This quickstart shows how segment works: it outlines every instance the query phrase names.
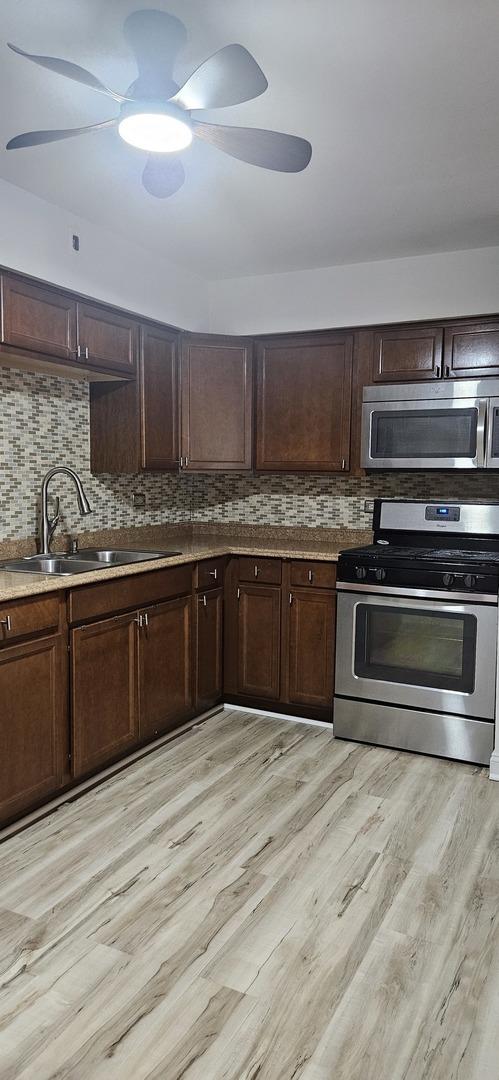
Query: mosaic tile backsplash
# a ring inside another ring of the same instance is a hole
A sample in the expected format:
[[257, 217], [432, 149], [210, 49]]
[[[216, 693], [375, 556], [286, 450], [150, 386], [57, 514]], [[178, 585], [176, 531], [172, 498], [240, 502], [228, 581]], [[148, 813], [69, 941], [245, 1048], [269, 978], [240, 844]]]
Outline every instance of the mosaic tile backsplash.
[[[337, 476], [287, 474], [257, 475], [189, 475], [155, 474], [123, 477], [91, 475], [89, 463], [89, 385], [72, 380], [0, 368], [0, 541], [22, 539], [36, 534], [40, 485], [46, 470], [57, 464], [69, 465], [80, 473], [94, 513], [83, 522], [86, 530], [182, 522], [186, 521], [363, 528], [369, 525], [369, 516], [364, 513], [364, 500], [378, 497], [499, 500], [499, 474], [441, 473], [382, 474], [359, 479]], [[71, 534], [83, 531], [71, 482], [60, 476], [52, 486], [61, 499], [61, 529]], [[144, 492], [147, 506], [137, 511], [132, 505], [133, 492]]]

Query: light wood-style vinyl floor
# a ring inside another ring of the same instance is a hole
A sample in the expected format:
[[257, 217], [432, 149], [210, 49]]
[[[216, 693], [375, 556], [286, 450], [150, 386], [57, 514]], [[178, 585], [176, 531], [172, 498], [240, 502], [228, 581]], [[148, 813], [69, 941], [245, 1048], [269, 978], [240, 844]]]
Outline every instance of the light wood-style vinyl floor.
[[329, 730], [226, 710], [10, 839], [0, 849], [0, 1080], [297, 1080], [498, 1080], [499, 1071], [499, 785], [489, 782], [485, 769], [334, 740]]

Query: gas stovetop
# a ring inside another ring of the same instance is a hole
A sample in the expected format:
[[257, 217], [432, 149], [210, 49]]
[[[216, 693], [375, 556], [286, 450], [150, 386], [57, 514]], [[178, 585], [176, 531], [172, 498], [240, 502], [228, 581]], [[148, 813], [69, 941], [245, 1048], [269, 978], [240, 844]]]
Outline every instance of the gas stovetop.
[[[499, 595], [499, 505], [492, 504], [478, 509], [471, 504], [452, 504], [453, 516], [443, 523], [438, 516], [439, 511], [451, 509], [433, 504], [376, 500], [374, 519], [375, 526], [374, 543], [365, 547], [349, 549], [340, 553], [337, 578], [339, 582], [355, 582], [365, 588], [381, 585], [439, 591], [443, 590]], [[483, 527], [478, 531], [468, 527], [476, 524]], [[411, 529], [408, 522], [414, 522], [416, 527]], [[390, 525], [383, 528], [384, 520]]]

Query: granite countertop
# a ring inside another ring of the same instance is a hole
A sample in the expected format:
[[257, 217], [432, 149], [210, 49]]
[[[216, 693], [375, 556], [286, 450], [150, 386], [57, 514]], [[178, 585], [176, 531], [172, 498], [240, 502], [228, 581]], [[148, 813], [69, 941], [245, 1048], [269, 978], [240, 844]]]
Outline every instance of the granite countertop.
[[[0, 602], [99, 583], [105, 581], [224, 555], [242, 555], [291, 559], [313, 559], [336, 562], [341, 549], [370, 543], [372, 535], [368, 530], [300, 528], [261, 526], [156, 526], [122, 530], [110, 530], [81, 535], [80, 548], [93, 546], [148, 550], [179, 550], [181, 554], [133, 564], [109, 567], [69, 576], [15, 573], [0, 569]], [[33, 553], [33, 543], [29, 541], [0, 545], [0, 560]]]

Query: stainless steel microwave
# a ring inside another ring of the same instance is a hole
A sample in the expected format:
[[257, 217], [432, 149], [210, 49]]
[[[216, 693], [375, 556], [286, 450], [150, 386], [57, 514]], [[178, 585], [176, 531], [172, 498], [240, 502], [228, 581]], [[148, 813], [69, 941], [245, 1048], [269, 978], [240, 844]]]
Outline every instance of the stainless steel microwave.
[[382, 385], [365, 387], [363, 393], [362, 420], [362, 466], [367, 469], [468, 469], [499, 468], [499, 379], [446, 381], [439, 383], [427, 383]]

